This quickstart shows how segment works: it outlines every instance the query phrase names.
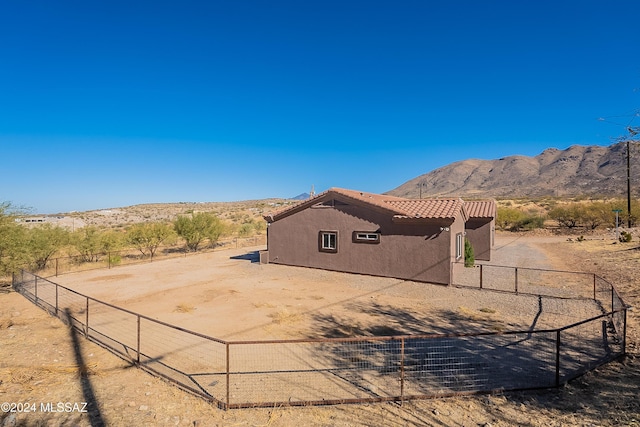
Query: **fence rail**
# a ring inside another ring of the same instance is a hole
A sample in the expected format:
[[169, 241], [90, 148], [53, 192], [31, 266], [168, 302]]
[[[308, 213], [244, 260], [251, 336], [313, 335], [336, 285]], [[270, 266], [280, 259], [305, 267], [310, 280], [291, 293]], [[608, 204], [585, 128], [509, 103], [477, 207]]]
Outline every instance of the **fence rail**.
[[86, 337], [146, 370], [163, 377], [225, 409], [280, 405], [320, 405], [357, 402], [394, 401], [511, 390], [524, 390], [557, 387], [598, 366], [625, 354], [626, 314], [628, 307], [611, 284], [597, 275], [484, 265], [483, 269], [472, 270], [458, 285], [513, 293], [524, 292], [556, 298], [595, 299], [600, 305], [602, 314], [554, 329], [507, 331], [498, 333], [450, 334], [257, 341], [225, 341], [174, 326], [82, 294], [24, 270], [13, 277], [13, 287], [32, 302], [81, 331]]

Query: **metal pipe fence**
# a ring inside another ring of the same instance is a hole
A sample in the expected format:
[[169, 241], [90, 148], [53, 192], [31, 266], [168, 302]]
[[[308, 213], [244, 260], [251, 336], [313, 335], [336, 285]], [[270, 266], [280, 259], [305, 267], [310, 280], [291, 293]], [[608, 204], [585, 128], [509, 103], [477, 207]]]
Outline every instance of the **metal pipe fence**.
[[[551, 298], [568, 298], [574, 291], [579, 299], [590, 297], [599, 302], [603, 314], [587, 319], [574, 319], [573, 323], [554, 329], [455, 334], [255, 341], [226, 341], [183, 329], [82, 294], [26, 271], [13, 276], [13, 287], [35, 304], [81, 331], [86, 337], [136, 365], [208, 400], [225, 409], [282, 405], [320, 405], [346, 403], [407, 400], [501, 391], [524, 390], [558, 387], [590, 370], [625, 354], [626, 318], [627, 306], [611, 284], [598, 276], [579, 273], [563, 284], [542, 281], [534, 284], [536, 280], [555, 280], [554, 276], [568, 278], [571, 273], [528, 269], [486, 266], [473, 272], [476, 281], [458, 284], [512, 293], [548, 291]], [[490, 271], [498, 272], [512, 281], [493, 279]], [[587, 287], [588, 291], [577, 291], [577, 286]]]

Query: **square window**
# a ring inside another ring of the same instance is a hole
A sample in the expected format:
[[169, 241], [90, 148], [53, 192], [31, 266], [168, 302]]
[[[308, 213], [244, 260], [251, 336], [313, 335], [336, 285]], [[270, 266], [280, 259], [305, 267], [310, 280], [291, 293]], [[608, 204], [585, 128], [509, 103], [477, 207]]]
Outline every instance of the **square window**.
[[337, 253], [337, 237], [338, 233], [335, 231], [321, 231], [319, 235], [319, 250], [324, 252]]

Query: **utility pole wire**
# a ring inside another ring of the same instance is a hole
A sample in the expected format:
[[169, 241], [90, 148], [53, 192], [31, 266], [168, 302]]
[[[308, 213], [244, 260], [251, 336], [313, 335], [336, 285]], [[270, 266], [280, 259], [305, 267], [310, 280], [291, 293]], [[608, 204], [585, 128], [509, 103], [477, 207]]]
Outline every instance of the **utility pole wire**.
[[[630, 143], [633, 137], [637, 135], [640, 131], [640, 127], [635, 127], [627, 126], [626, 130], [629, 132], [631, 138], [626, 138], [627, 164], [627, 170], [626, 168], [627, 176], [627, 206], [628, 218], [627, 225], [628, 223], [628, 228], [632, 228], [631, 205], [631, 193], [630, 170]], [[634, 140], [633, 142], [639, 142]]]

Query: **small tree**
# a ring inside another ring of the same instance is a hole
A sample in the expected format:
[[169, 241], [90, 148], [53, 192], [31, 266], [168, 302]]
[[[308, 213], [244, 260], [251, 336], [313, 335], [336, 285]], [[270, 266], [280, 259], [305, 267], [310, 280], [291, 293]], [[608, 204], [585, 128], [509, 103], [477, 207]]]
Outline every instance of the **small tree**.
[[190, 216], [179, 216], [174, 222], [174, 228], [177, 234], [185, 240], [187, 248], [192, 251], [197, 251], [203, 241], [208, 240], [212, 247], [218, 240], [224, 231], [225, 227], [223, 222], [217, 217], [209, 213], [195, 213]]
[[97, 262], [100, 258], [100, 254], [103, 250], [102, 232], [97, 227], [93, 226], [87, 226], [77, 231], [72, 235], [71, 240], [72, 245], [80, 255], [81, 260], [84, 262]]
[[70, 233], [65, 229], [58, 227], [53, 227], [49, 224], [44, 224], [43, 226], [30, 229], [27, 234], [27, 247], [32, 261], [35, 268], [40, 270], [45, 268], [50, 258], [66, 245], [68, 244], [70, 237]]
[[474, 267], [475, 263], [475, 259], [474, 250], [472, 245], [468, 238], [465, 238], [464, 257], [464, 263], [465, 267]]
[[16, 217], [13, 212], [13, 208], [9, 202], [0, 202], [0, 276], [6, 275], [19, 270], [19, 268], [26, 266], [29, 260], [29, 254], [26, 243], [27, 239], [27, 229], [15, 222]]
[[130, 244], [134, 246], [144, 255], [149, 254], [152, 258], [161, 244], [169, 239], [174, 235], [174, 231], [170, 225], [162, 223], [142, 223], [133, 225], [128, 231], [127, 235], [127, 239]]

